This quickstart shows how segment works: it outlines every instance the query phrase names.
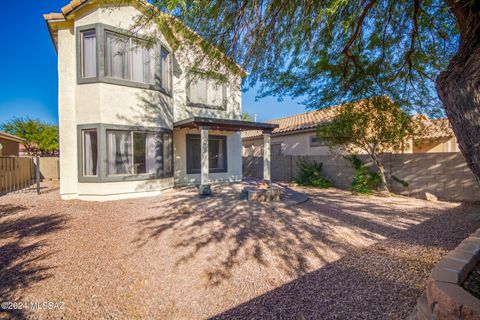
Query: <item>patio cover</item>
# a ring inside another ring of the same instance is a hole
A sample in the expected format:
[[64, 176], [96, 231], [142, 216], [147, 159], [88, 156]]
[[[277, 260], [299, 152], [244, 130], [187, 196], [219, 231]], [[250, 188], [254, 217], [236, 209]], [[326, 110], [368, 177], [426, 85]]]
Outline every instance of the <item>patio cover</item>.
[[207, 127], [212, 130], [229, 131], [256, 130], [261, 130], [266, 132], [271, 131], [276, 128], [278, 128], [278, 124], [257, 122], [239, 120], [221, 119], [205, 117], [192, 117], [174, 123], [174, 128], [194, 128]]

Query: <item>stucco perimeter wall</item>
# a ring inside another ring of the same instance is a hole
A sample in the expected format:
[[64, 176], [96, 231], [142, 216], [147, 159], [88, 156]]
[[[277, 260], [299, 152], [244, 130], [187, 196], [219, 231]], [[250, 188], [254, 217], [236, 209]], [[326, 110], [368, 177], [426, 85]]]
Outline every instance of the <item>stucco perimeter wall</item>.
[[[227, 150], [227, 172], [215, 173], [210, 173], [210, 183], [242, 181], [242, 175], [241, 138], [239, 132], [227, 132], [210, 130], [208, 135], [219, 135], [226, 136]], [[186, 161], [186, 134], [200, 134], [199, 130], [180, 130], [176, 129], [174, 132], [174, 167], [175, 185], [197, 184], [200, 183], [200, 174], [187, 174], [186, 169], [187, 168]]]
[[[390, 187], [393, 192], [404, 195], [422, 198], [426, 198], [426, 193], [431, 193], [440, 199], [452, 201], [480, 201], [480, 188], [464, 159], [460, 153], [425, 153], [421, 154], [383, 154], [381, 157], [388, 175], [392, 175], [407, 182], [408, 188], [390, 178]], [[351, 166], [350, 162], [339, 156], [325, 155], [321, 156], [309, 156], [304, 158], [323, 163], [322, 175], [331, 180], [335, 187], [349, 189], [354, 175], [354, 170]], [[302, 157], [296, 156], [272, 156], [272, 180], [291, 181], [297, 174], [297, 161]], [[262, 157], [243, 157], [243, 173], [245, 177], [261, 178], [263, 162]], [[358, 157], [374, 172], [371, 160], [365, 154]]]
[[40, 160], [40, 176], [42, 180], [57, 180], [60, 178], [59, 175], [59, 158], [57, 157], [41, 157]]

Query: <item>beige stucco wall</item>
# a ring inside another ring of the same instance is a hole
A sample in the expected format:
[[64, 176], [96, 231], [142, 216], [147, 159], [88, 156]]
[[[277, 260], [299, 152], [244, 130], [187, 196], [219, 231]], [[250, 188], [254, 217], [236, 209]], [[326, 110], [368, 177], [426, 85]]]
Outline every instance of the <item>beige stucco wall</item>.
[[449, 138], [434, 140], [427, 140], [415, 141], [413, 144], [413, 153], [428, 153], [451, 152], [458, 152], [460, 151], [455, 137]]
[[[242, 146], [240, 133], [223, 131], [209, 130], [209, 135], [221, 135], [227, 137], [227, 172], [221, 173], [210, 173], [209, 178], [211, 183], [242, 181], [242, 161], [241, 154]], [[179, 185], [183, 185], [196, 183], [200, 183], [200, 174], [186, 174], [186, 134], [200, 134], [199, 130], [189, 130], [185, 129], [179, 130], [178, 129], [174, 131], [174, 162], [175, 184]]]
[[161, 191], [173, 187], [174, 183], [173, 178], [167, 178], [165, 179], [161, 179], [137, 181], [111, 182], [95, 183], [78, 183], [78, 193], [77, 198], [84, 200], [104, 201], [147, 196], [152, 196], [161, 194]]
[[[135, 18], [142, 13], [130, 5], [118, 8], [81, 9], [77, 14], [73, 24], [58, 31], [59, 122], [60, 138], [60, 193], [64, 199], [79, 198], [90, 200], [102, 200], [150, 194], [155, 194], [166, 188], [173, 187], [174, 178], [141, 181], [98, 183], [78, 183], [77, 157], [81, 156], [77, 153], [77, 125], [98, 123], [122, 125], [155, 126], [173, 129], [173, 122], [195, 115], [222, 118], [239, 119], [241, 115], [241, 78], [228, 73], [229, 83], [227, 87], [228, 104], [225, 111], [186, 107], [186, 80], [191, 61], [191, 52], [182, 46], [173, 56], [173, 66], [172, 97], [157, 91], [104, 83], [77, 84], [76, 40], [75, 31], [76, 27], [99, 23], [125, 29], [130, 29]], [[216, 174], [211, 178], [215, 181], [236, 180], [241, 179], [241, 141], [238, 134], [230, 134], [228, 140], [229, 154], [228, 158], [229, 172], [225, 174]], [[175, 179], [182, 183], [197, 181], [195, 176], [185, 176], [185, 161], [177, 161], [185, 155], [176, 151], [186, 148], [175, 148]], [[150, 34], [154, 30], [163, 45], [170, 49], [163, 35], [155, 28], [150, 27], [139, 32]], [[176, 144], [183, 139], [185, 135], [174, 138]], [[237, 150], [230, 149], [237, 145]]]
[[[241, 120], [242, 109], [241, 108], [241, 77], [225, 69], [219, 72], [227, 75], [229, 82], [226, 86], [226, 92], [227, 102], [224, 110], [201, 108], [187, 106], [187, 94], [186, 90], [188, 81], [188, 70], [193, 66], [193, 62], [195, 51], [190, 51], [185, 48], [185, 50], [180, 51], [175, 54], [173, 83], [174, 87], [174, 121], [177, 121], [195, 116], [228, 119]], [[206, 64], [204, 67], [207, 68]]]
[[0, 145], [2, 146], [0, 149], [0, 156], [19, 156], [19, 143], [14, 141], [8, 140], [0, 137]]
[[[325, 155], [330, 153], [329, 146], [310, 147], [310, 137], [315, 136], [315, 131], [309, 131], [311, 132], [306, 132], [280, 136], [272, 135], [271, 144], [277, 144], [281, 143], [282, 147], [282, 155]], [[247, 156], [251, 155], [256, 156], [262, 156], [261, 146], [263, 145], [263, 137], [258, 139], [250, 140], [245, 140], [242, 142], [243, 146], [243, 156]]]
[[58, 31], [58, 87], [59, 130], [60, 166], [60, 192], [63, 198], [74, 198], [78, 197], [77, 190], [78, 184], [77, 163], [76, 106], [75, 107], [76, 87], [76, 73], [75, 40], [73, 28], [63, 29]]
[[[313, 156], [320, 155], [326, 155], [331, 154], [331, 150], [328, 146], [312, 147], [310, 145], [310, 137], [315, 136], [315, 131], [310, 132], [294, 133], [286, 135], [272, 136], [272, 144], [281, 143], [282, 147], [282, 154], [287, 155], [304, 156], [309, 155]], [[449, 139], [429, 140], [417, 140], [412, 144], [410, 141], [405, 147], [405, 151], [394, 151], [391, 153], [427, 153], [450, 152], [459, 152], [455, 136]], [[258, 138], [256, 139], [246, 139], [242, 141], [242, 156], [261, 156], [262, 152], [263, 138]]]

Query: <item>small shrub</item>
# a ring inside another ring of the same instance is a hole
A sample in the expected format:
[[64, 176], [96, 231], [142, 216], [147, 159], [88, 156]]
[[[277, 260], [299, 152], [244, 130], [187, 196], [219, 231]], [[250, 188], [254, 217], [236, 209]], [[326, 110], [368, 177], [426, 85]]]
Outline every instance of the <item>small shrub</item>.
[[380, 174], [376, 172], [374, 173], [370, 173], [367, 168], [355, 154], [351, 156], [345, 158], [350, 161], [355, 170], [355, 174], [352, 183], [352, 191], [356, 193], [363, 194], [370, 194], [374, 190], [378, 189], [381, 183], [381, 179]]
[[300, 185], [309, 186], [313, 186], [321, 188], [328, 188], [332, 186], [331, 182], [327, 179], [321, 176], [322, 164], [317, 162], [314, 160], [310, 161], [304, 158], [300, 158], [297, 163], [298, 171], [298, 176], [292, 181]]

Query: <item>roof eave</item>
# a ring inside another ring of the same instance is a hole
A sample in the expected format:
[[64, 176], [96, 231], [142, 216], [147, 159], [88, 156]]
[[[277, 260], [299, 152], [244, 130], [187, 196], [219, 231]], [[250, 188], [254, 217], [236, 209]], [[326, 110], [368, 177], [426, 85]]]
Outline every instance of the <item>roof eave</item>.
[[23, 143], [27, 140], [17, 137], [13, 137], [2, 135], [0, 133], [0, 139], [8, 140], [11, 141], [19, 143]]
[[[278, 137], [279, 136], [283, 136], [295, 134], [300, 134], [304, 133], [315, 132], [316, 131], [316, 127], [312, 127], [310, 128], [304, 128], [291, 130], [278, 132], [272, 132], [272, 136]], [[262, 135], [257, 135], [253, 136], [247, 137], [242, 137], [242, 140], [252, 140], [261, 139], [262, 137]]]

